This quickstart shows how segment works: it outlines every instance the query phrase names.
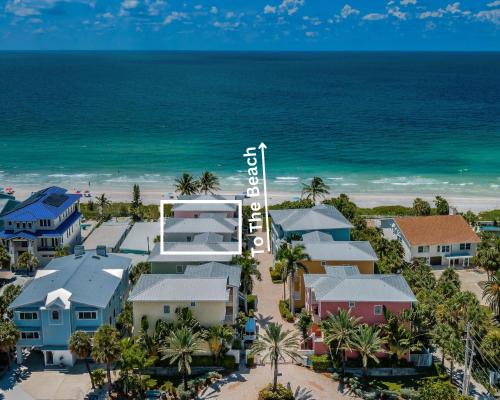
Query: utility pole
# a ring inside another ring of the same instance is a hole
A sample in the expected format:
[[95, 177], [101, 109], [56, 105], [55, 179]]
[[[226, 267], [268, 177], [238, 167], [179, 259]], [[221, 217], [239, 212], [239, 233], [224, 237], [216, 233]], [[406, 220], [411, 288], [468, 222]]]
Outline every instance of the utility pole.
[[466, 339], [465, 352], [464, 375], [463, 380], [463, 386], [462, 395], [467, 396], [469, 392], [469, 386], [471, 373], [472, 369], [473, 360], [474, 354], [475, 356], [474, 345], [471, 336], [471, 325], [469, 321], [467, 324], [466, 331], [467, 335]]

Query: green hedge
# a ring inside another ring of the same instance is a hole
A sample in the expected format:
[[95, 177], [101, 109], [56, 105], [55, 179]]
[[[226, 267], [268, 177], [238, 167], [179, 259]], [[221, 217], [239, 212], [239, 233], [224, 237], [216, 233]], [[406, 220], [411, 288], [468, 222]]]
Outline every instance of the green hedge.
[[270, 384], [259, 392], [258, 400], [294, 400], [294, 396], [291, 390], [287, 388], [281, 384], [278, 384], [275, 392], [272, 391], [272, 385]]
[[269, 269], [271, 277], [273, 283], [278, 283], [278, 284], [282, 283], [282, 279], [281, 272], [279, 269], [270, 267]]
[[279, 311], [283, 319], [284, 319], [289, 322], [294, 322], [294, 317], [292, 313], [290, 312], [289, 308], [289, 304], [287, 300], [280, 300], [279, 305]]
[[311, 355], [309, 358], [313, 370], [317, 372], [324, 372], [333, 366], [332, 365], [331, 360], [327, 354], [322, 354], [324, 355]]
[[256, 304], [256, 296], [254, 295], [249, 294], [248, 296], [247, 294], [247, 298], [248, 308], [250, 310], [255, 310]]

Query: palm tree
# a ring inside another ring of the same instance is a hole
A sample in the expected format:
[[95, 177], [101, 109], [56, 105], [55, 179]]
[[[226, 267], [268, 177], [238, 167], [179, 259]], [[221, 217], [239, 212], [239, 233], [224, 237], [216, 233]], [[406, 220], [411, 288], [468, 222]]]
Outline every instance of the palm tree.
[[180, 179], [176, 177], [174, 187], [176, 192], [178, 192], [182, 195], [193, 195], [198, 193], [199, 183], [194, 179], [192, 175], [187, 173], [183, 173]]
[[483, 298], [485, 298], [489, 305], [492, 310], [498, 315], [500, 315], [500, 269], [494, 274], [492, 275], [490, 279], [483, 284]]
[[90, 336], [88, 333], [81, 331], [76, 331], [71, 334], [68, 344], [68, 349], [79, 359], [84, 361], [87, 370], [90, 377], [92, 388], [94, 389], [95, 387], [88, 359], [91, 355], [92, 351], [92, 341]]
[[274, 373], [273, 378], [272, 392], [276, 391], [279, 372], [278, 371], [278, 365], [280, 361], [286, 361], [286, 357], [290, 358], [297, 361], [300, 357], [297, 351], [300, 345], [300, 335], [298, 332], [294, 331], [283, 330], [282, 325], [272, 322], [265, 326], [265, 334], [261, 336], [255, 341], [250, 350], [250, 354], [257, 354], [261, 356], [263, 362], [270, 361]]
[[109, 200], [106, 197], [104, 193], [103, 193], [95, 199], [99, 208], [99, 212], [101, 217], [103, 217], [105, 208], [111, 204]]
[[10, 370], [10, 366], [11, 360], [10, 353], [12, 349], [16, 344], [20, 337], [20, 333], [16, 327], [13, 323], [9, 321], [0, 322], [0, 351], [7, 354], [8, 363], [8, 367]]
[[93, 341], [92, 357], [98, 362], [106, 363], [106, 369], [108, 385], [108, 393], [111, 393], [111, 364], [120, 358], [121, 350], [119, 332], [114, 328], [109, 325], [103, 325], [96, 331]]
[[234, 331], [231, 327], [222, 325], [218, 325], [210, 328], [206, 333], [205, 337], [212, 353], [214, 357], [216, 363], [218, 363], [221, 352], [226, 348], [228, 344], [232, 339], [234, 335]]
[[303, 183], [302, 196], [308, 199], [312, 199], [313, 202], [316, 203], [316, 197], [325, 197], [325, 195], [329, 194], [329, 186], [325, 184], [321, 177], [313, 177], [309, 185]]
[[199, 187], [199, 191], [204, 193], [206, 195], [209, 193], [213, 194], [213, 192], [218, 190], [220, 189], [219, 182], [219, 178], [214, 174], [208, 171], [206, 171], [202, 173], [198, 179]]
[[478, 266], [486, 270], [489, 279], [493, 271], [493, 273], [500, 269], [500, 239], [491, 234], [482, 234], [482, 238], [481, 242], [478, 246], [476, 254], [473, 259], [473, 263]]
[[27, 273], [30, 273], [34, 270], [32, 269], [38, 266], [38, 260], [34, 255], [34, 254], [28, 251], [23, 253], [19, 256], [16, 266], [19, 269], [26, 269]]
[[385, 341], [381, 336], [381, 332], [379, 328], [377, 328], [364, 324], [357, 327], [352, 338], [351, 344], [354, 350], [358, 352], [362, 359], [363, 375], [366, 376], [367, 370], [368, 360], [372, 358], [378, 365], [379, 361], [377, 354], [385, 351], [384, 348]]
[[187, 382], [187, 376], [191, 374], [191, 365], [193, 352], [194, 353], [201, 350], [201, 344], [202, 340], [199, 332], [194, 333], [189, 327], [183, 326], [173, 331], [170, 336], [165, 339], [165, 345], [160, 348], [160, 353], [163, 354], [162, 359], [170, 359], [170, 364], [178, 363], [178, 369], [182, 376], [184, 388], [186, 391], [188, 389]]
[[62, 247], [58, 247], [55, 249], [54, 258], [58, 258], [63, 257], [69, 255], [69, 248], [66, 246]]
[[416, 198], [413, 203], [413, 211], [415, 215], [420, 216], [427, 216], [431, 214], [431, 207], [429, 203], [421, 198]]
[[241, 289], [245, 296], [244, 302], [245, 306], [245, 312], [248, 312], [248, 304], [246, 295], [252, 293], [254, 284], [254, 277], [260, 281], [262, 280], [261, 272], [258, 270], [259, 261], [252, 257], [250, 251], [246, 250], [239, 256], [234, 256], [231, 263], [239, 264], [241, 267]]
[[[351, 310], [340, 309], [337, 315], [329, 314], [327, 318], [319, 323], [324, 336], [324, 343], [329, 346], [330, 353], [333, 346], [337, 346], [335, 351], [337, 355], [341, 350], [342, 362], [342, 380], [345, 374], [346, 352], [352, 350], [351, 344], [353, 337], [362, 318], [356, 317], [351, 315]], [[333, 360], [332, 354], [330, 354], [332, 359]]]
[[295, 311], [293, 295], [293, 290], [294, 280], [299, 270], [307, 272], [307, 267], [301, 262], [304, 260], [310, 260], [309, 255], [304, 251], [304, 247], [300, 245], [292, 247], [288, 244], [287, 244], [281, 248], [278, 254], [279, 260], [283, 269], [283, 275], [289, 279], [289, 292], [290, 310], [293, 315]]

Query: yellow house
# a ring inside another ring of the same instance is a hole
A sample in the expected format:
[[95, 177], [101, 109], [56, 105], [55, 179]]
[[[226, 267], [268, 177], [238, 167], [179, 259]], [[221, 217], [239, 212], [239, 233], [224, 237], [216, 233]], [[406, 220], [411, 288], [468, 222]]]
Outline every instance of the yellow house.
[[176, 318], [176, 309], [186, 307], [190, 309], [194, 317], [199, 321], [201, 325], [207, 327], [231, 323], [234, 311], [233, 307], [235, 294], [229, 285], [228, 278], [220, 277], [196, 277], [183, 275], [161, 274], [147, 274], [140, 277], [129, 298], [133, 305], [133, 328], [136, 333], [140, 331], [142, 318], [147, 317], [149, 324], [149, 333], [153, 333], [156, 322], [160, 320], [175, 322]]
[[[331, 235], [321, 232], [315, 231], [304, 235], [301, 241], [293, 241], [292, 246], [303, 246], [305, 253], [309, 255], [310, 259], [302, 262], [306, 268], [308, 274], [325, 274], [325, 266], [356, 266], [361, 274], [374, 274], [374, 264], [378, 259], [375, 252], [368, 241], [334, 241]], [[305, 306], [305, 288], [304, 284], [303, 271], [299, 270], [294, 280], [294, 296], [296, 310]]]

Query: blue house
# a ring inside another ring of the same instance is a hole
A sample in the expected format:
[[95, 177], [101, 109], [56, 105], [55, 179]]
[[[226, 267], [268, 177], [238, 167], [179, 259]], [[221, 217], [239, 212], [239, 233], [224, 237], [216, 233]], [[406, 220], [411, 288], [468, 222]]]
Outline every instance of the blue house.
[[76, 246], [74, 255], [54, 259], [43, 269], [37, 271], [35, 277], [9, 307], [13, 311], [15, 324], [22, 335], [16, 346], [17, 361], [21, 364], [24, 350], [41, 350], [44, 355], [45, 365], [73, 365], [76, 359], [68, 349], [68, 341], [73, 331], [85, 331], [92, 334], [103, 324], [114, 325], [128, 294], [129, 271], [131, 266], [131, 259], [113, 254], [107, 254], [105, 247], [100, 246], [94, 251], [85, 251], [82, 246]]
[[14, 266], [20, 255], [25, 252], [30, 252], [36, 256], [40, 265], [46, 265], [53, 257], [56, 249], [66, 247], [72, 250], [75, 244], [79, 244], [81, 240], [79, 202], [81, 195], [67, 193], [66, 189], [58, 187], [50, 187], [34, 193], [26, 200], [18, 204], [14, 208], [4, 211], [0, 215], [0, 241], [7, 249], [11, 257], [11, 261]]
[[333, 206], [320, 204], [308, 209], [269, 210], [272, 221], [272, 234], [273, 254], [277, 251], [283, 242], [290, 242], [293, 240], [301, 240], [304, 234], [315, 231], [326, 233], [332, 236], [335, 241], [346, 241], [350, 240], [350, 232], [353, 227], [351, 223]]

